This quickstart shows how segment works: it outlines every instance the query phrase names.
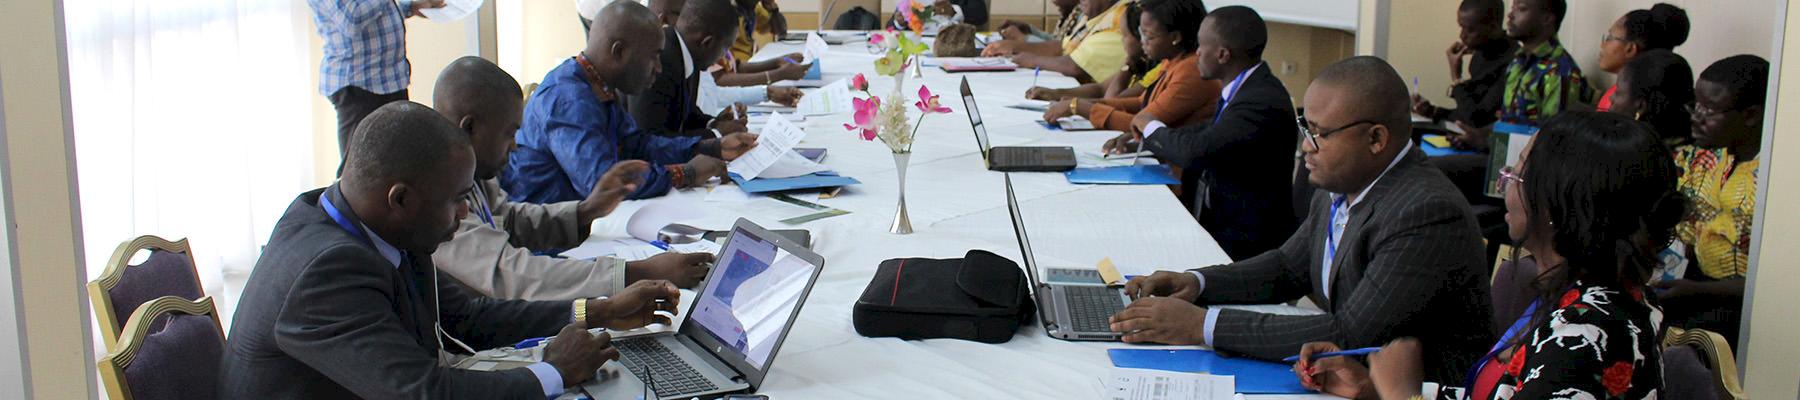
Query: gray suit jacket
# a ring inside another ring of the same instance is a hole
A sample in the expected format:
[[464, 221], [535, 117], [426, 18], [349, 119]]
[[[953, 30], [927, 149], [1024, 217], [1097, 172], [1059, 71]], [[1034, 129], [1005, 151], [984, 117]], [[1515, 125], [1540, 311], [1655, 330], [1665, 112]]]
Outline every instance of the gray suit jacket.
[[486, 196], [478, 199], [471, 192], [471, 201], [487, 204], [494, 222], [492, 227], [479, 216], [479, 205], [463, 220], [451, 241], [440, 244], [432, 259], [438, 269], [484, 295], [505, 299], [544, 300], [564, 300], [609, 296], [622, 290], [625, 283], [625, 261], [617, 258], [573, 259], [534, 255], [532, 250], [578, 247], [589, 235], [589, 226], [580, 225], [577, 215], [577, 201], [542, 204], [509, 201], [496, 179], [476, 183]]
[[[333, 187], [304, 193], [291, 205], [279, 222], [252, 272], [233, 321], [218, 387], [219, 398], [292, 399], [432, 399], [449, 398], [542, 400], [544, 395], [539, 380], [525, 368], [490, 373], [439, 367], [439, 340], [432, 325], [440, 321], [445, 331], [478, 349], [502, 346], [526, 338], [553, 335], [571, 320], [568, 302], [497, 301], [477, 295], [446, 277], [432, 278], [435, 271], [427, 257], [415, 256], [398, 268], [383, 258], [371, 244], [347, 232], [332, 220], [318, 203], [322, 192], [329, 192], [345, 217], [358, 226], [362, 223]], [[420, 290], [410, 291], [405, 287], [408, 275]]]
[[[1213, 347], [1262, 359], [1277, 359], [1297, 354], [1302, 344], [1317, 341], [1335, 342], [1347, 349], [1382, 345], [1397, 337], [1417, 337], [1427, 346], [1427, 380], [1458, 383], [1471, 364], [1493, 344], [1487, 284], [1480, 233], [1465, 200], [1440, 171], [1424, 163], [1425, 156], [1415, 147], [1368, 191], [1365, 198], [1353, 208], [1336, 252], [1329, 282], [1321, 282], [1321, 260], [1324, 256], [1324, 240], [1331, 217], [1329, 194], [1321, 191], [1314, 197], [1308, 218], [1287, 242], [1275, 250], [1233, 264], [1196, 270], [1205, 277], [1205, 287], [1199, 297], [1199, 304], [1245, 304], [1287, 302], [1306, 297], [1327, 312], [1316, 316], [1279, 316], [1236, 310], [1222, 310], [1214, 328]], [[1330, 297], [1321, 295], [1324, 285], [1331, 285]]]

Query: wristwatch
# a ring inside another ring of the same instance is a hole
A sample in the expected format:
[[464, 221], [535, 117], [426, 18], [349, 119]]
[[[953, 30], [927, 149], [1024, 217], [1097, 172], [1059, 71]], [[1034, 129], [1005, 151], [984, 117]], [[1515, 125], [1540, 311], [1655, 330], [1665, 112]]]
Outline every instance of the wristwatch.
[[588, 299], [577, 299], [573, 301], [572, 310], [572, 317], [575, 323], [580, 324], [585, 327], [587, 318], [587, 305]]

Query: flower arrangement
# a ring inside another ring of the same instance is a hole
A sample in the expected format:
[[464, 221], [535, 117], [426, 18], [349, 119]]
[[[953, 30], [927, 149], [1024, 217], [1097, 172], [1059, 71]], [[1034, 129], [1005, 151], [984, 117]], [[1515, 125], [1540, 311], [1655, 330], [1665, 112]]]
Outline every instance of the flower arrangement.
[[863, 140], [872, 141], [879, 139], [897, 154], [909, 153], [917, 131], [917, 126], [926, 115], [948, 113], [953, 111], [940, 103], [939, 96], [932, 94], [928, 87], [921, 86], [918, 91], [918, 100], [912, 103], [913, 107], [921, 112], [917, 121], [908, 122], [906, 100], [901, 94], [906, 75], [903, 71], [915, 61], [915, 56], [928, 50], [928, 46], [903, 32], [890, 30], [871, 35], [870, 44], [879, 48], [885, 55], [875, 61], [875, 69], [878, 74], [893, 77], [895, 81], [894, 91], [884, 99], [870, 93], [867, 78], [861, 74], [854, 75], [849, 83], [853, 91], [862, 93], [865, 97], [853, 98], [854, 124], [845, 124], [846, 129], [858, 133]]
[[935, 9], [924, 4], [916, 0], [901, 0], [896, 9], [896, 14], [900, 16], [899, 21], [904, 21], [907, 28], [916, 34], [923, 34], [923, 22], [932, 17], [935, 13]]

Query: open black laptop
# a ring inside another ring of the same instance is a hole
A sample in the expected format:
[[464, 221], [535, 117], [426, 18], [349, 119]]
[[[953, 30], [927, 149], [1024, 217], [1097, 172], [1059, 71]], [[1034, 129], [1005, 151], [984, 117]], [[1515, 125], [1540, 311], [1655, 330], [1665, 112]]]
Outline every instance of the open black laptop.
[[1058, 172], [1072, 170], [1077, 166], [1076, 156], [1072, 147], [1065, 146], [1049, 147], [1031, 147], [1011, 146], [991, 147], [984, 124], [968, 82], [968, 77], [963, 77], [961, 84], [961, 94], [975, 136], [989, 170], [1007, 172]]
[[823, 267], [824, 259], [801, 244], [740, 217], [717, 257], [717, 264], [708, 275], [678, 331], [616, 339], [611, 343], [621, 351], [619, 362], [604, 365], [597, 379], [583, 384], [582, 390], [594, 398], [659, 400], [664, 399], [710, 398], [732, 393], [754, 392], [761, 385]]

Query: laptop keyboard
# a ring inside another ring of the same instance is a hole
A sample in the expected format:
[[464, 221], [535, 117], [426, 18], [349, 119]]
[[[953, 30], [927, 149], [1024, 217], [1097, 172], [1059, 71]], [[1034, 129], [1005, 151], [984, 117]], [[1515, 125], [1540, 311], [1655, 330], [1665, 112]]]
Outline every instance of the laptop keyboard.
[[1009, 148], [1008, 150], [999, 152], [993, 152], [994, 159], [993, 163], [997, 165], [1014, 166], [1039, 164], [1044, 156], [1044, 149], [1038, 148]]
[[1116, 289], [1100, 286], [1062, 286], [1070, 313], [1071, 323], [1076, 332], [1106, 332], [1110, 331], [1109, 317], [1123, 310], [1125, 306]]
[[[648, 376], [658, 397], [669, 397], [715, 390], [717, 387], [696, 370], [654, 338], [615, 341], [614, 343], [620, 350], [622, 355], [621, 360], [627, 368], [640, 378]], [[644, 371], [647, 365], [649, 372]]]

